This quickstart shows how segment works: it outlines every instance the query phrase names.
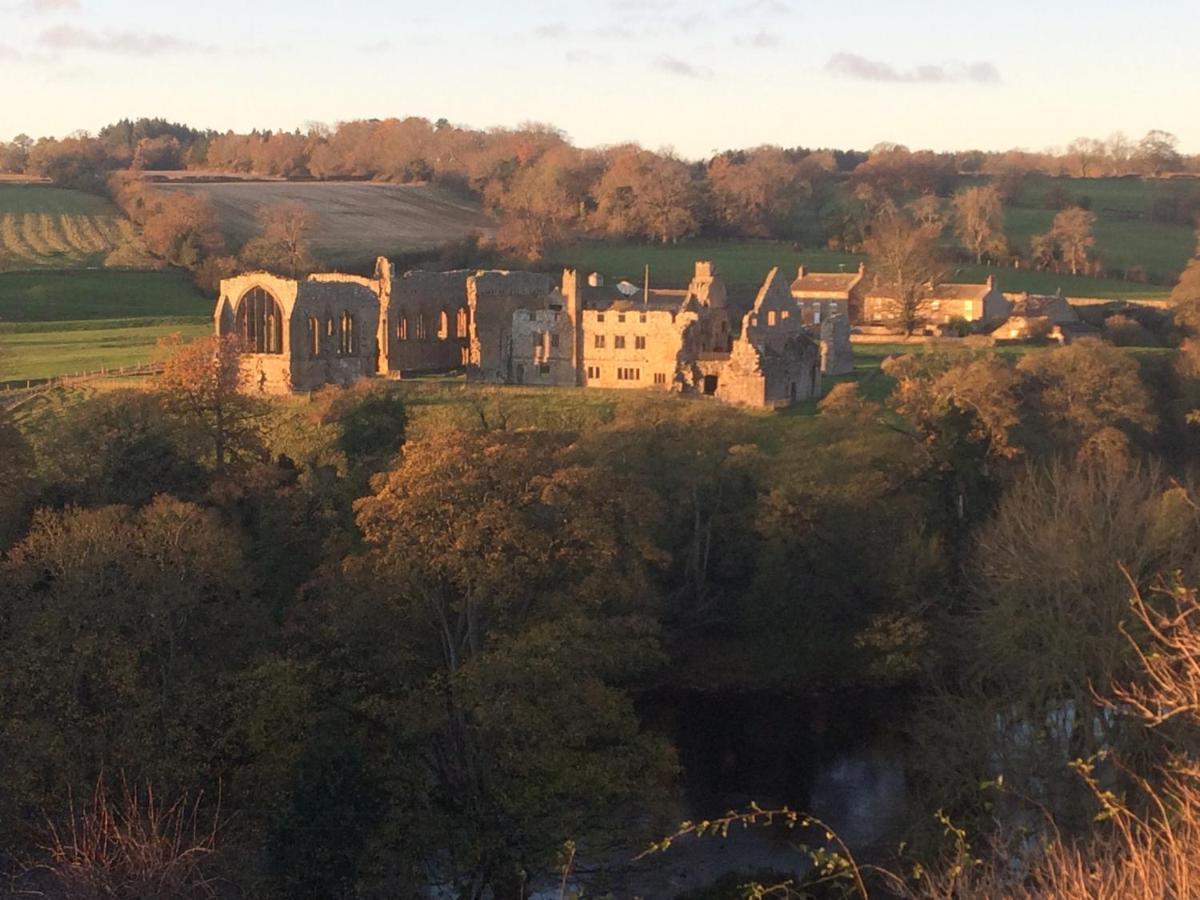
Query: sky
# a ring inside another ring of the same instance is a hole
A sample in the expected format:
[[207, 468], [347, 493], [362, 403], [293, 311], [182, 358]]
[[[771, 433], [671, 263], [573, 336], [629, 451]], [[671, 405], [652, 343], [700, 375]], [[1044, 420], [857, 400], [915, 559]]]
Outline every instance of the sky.
[[765, 144], [866, 149], [883, 141], [939, 150], [1061, 147], [1078, 136], [1103, 137], [1119, 129], [1136, 138], [1155, 128], [1177, 134], [1182, 151], [1200, 154], [1200, 15], [1195, 0], [1092, 0], [991, 0], [848, 0], [816, 3], [797, 0], [340, 0], [196, 0], [0, 0], [0, 140], [92, 130], [123, 117], [157, 116], [215, 130], [294, 129], [309, 123], [416, 115], [479, 128], [537, 121], [557, 125], [582, 147], [631, 141], [696, 159], [724, 149]]

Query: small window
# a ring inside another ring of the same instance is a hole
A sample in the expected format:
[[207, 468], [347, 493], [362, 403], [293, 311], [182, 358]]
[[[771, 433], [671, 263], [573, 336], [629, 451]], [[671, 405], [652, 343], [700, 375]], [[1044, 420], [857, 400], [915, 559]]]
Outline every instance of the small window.
[[536, 316], [536, 312], [534, 310], [530, 310], [526, 312], [528, 321], [535, 321]]
[[349, 356], [354, 354], [355, 350], [355, 327], [354, 318], [348, 310], [343, 312], [341, 317], [338, 350], [339, 355]]
[[780, 319], [784, 320], [789, 319], [790, 311], [786, 310], [782, 310], [780, 314]]
[[666, 385], [666, 377], [665, 373], [654, 373], [654, 385]]
[[775, 326], [776, 324], [776, 312], [773, 310], [769, 310], [767, 316], [767, 323], [768, 327]]
[[546, 375], [550, 373], [550, 363], [541, 363], [538, 367], [539, 374]]
[[821, 312], [819, 308], [813, 310], [813, 324], [820, 324], [821, 320]]
[[314, 357], [319, 356], [320, 352], [320, 336], [321, 328], [319, 319], [315, 316], [308, 316], [308, 334], [310, 354]]
[[646, 340], [645, 336], [635, 336], [635, 349], [639, 349], [642, 350], [646, 349]]
[[605, 335], [599, 334], [594, 336], [594, 348], [605, 348]]
[[539, 350], [542, 346], [542, 334], [536, 332], [531, 335], [531, 342], [533, 350]]
[[594, 378], [598, 379], [600, 376], [600, 368], [595, 366], [587, 366], [587, 378]]
[[552, 348], [557, 348], [559, 345], [559, 333], [551, 333], [550, 344]]
[[460, 338], [464, 338], [468, 336], [468, 314], [466, 308], [459, 307], [456, 316], [456, 337]]
[[618, 322], [620, 323], [624, 323], [626, 318], [624, 313], [620, 313], [619, 315], [618, 313]]
[[603, 323], [605, 320], [605, 314], [602, 312], [598, 312], [596, 318], [596, 322]]
[[639, 314], [639, 322], [643, 324], [647, 322], [647, 315], [644, 311]]
[[398, 340], [405, 341], [409, 339], [407, 312], [401, 310], [398, 317], [396, 327], [396, 336]]
[[614, 338], [614, 349], [624, 349], [626, 345], [625, 342], [625, 335], [615, 335]]
[[439, 319], [438, 338], [444, 340], [450, 338], [449, 317], [445, 310], [442, 310], [439, 315]]

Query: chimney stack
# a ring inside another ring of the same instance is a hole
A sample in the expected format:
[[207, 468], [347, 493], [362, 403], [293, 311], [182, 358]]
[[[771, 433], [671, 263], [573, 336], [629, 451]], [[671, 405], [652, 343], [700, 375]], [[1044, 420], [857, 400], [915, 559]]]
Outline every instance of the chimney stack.
[[808, 273], [808, 267], [802, 264], [798, 268], [798, 279], [803, 279]]
[[597, 272], [591, 272], [588, 277], [588, 285], [592, 287], [603, 287], [604, 283], [603, 276]]
[[989, 289], [995, 289], [995, 276], [990, 274], [987, 278], [986, 284]]

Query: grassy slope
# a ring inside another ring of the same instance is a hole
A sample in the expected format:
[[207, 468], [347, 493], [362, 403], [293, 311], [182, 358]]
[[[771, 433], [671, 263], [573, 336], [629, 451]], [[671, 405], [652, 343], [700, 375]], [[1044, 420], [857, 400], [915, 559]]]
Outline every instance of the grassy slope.
[[211, 301], [200, 294], [182, 272], [78, 271], [0, 274], [0, 380], [26, 379], [148, 362], [156, 339], [177, 330], [192, 337], [210, 330]]
[[100, 266], [108, 254], [133, 236], [133, 227], [112, 203], [103, 197], [78, 191], [45, 185], [0, 183], [0, 270], [39, 268], [75, 268]]

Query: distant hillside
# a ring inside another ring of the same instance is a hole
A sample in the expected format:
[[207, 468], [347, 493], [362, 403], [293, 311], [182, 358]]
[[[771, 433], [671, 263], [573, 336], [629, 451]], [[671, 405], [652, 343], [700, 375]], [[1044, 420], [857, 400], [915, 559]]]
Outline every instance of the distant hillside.
[[474, 202], [462, 199], [439, 187], [361, 182], [270, 182], [166, 183], [155, 185], [164, 191], [180, 190], [206, 195], [213, 204], [228, 242], [236, 248], [257, 232], [256, 212], [262, 207], [284, 202], [302, 202], [316, 214], [318, 222], [313, 242], [315, 255], [326, 265], [357, 263], [376, 254], [390, 255], [433, 248], [474, 233], [491, 234], [496, 226]]
[[77, 268], [102, 266], [111, 253], [134, 240], [135, 228], [110, 201], [90, 193], [38, 184], [0, 183], [0, 271], [39, 268]]

